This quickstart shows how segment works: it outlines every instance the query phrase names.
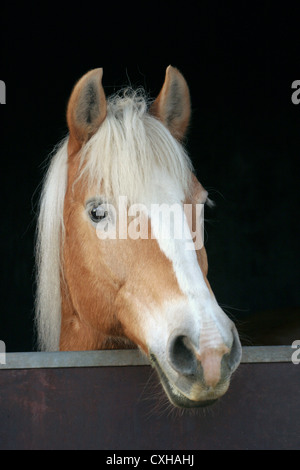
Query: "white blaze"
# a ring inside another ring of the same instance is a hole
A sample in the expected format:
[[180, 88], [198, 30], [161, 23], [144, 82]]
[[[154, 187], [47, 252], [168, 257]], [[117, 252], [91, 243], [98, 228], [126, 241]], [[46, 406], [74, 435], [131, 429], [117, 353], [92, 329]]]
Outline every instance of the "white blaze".
[[[191, 244], [191, 234], [182, 203], [182, 219], [184, 222], [184, 228], [183, 232], [187, 236], [180, 239], [172, 238], [166, 238], [164, 233], [168, 233], [169, 227], [164, 226], [170, 222], [168, 218], [163, 219], [157, 217], [150, 213], [152, 234], [155, 236], [161, 250], [172, 263], [175, 275], [180, 289], [186, 298], [186, 305], [179, 308], [182, 312], [180, 319], [180, 315], [175, 314], [174, 321], [168, 323], [175, 327], [175, 319], [181, 323], [176, 326], [179, 330], [181, 325], [188, 331], [195, 348], [200, 355], [204, 349], [215, 348], [225, 343], [229, 348], [232, 343], [232, 332], [231, 334], [232, 323], [216, 302], [216, 299], [210, 291], [206, 283], [197, 258], [196, 251], [187, 247]], [[160, 194], [160, 198], [165, 197], [165, 203], [173, 204], [183, 200], [183, 196], [169, 179]], [[172, 315], [172, 309], [167, 308], [168, 315]]]

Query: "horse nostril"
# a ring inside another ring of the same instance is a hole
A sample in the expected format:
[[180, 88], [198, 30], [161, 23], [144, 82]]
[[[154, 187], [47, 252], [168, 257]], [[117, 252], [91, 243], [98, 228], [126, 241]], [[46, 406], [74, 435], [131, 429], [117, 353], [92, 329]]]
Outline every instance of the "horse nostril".
[[242, 350], [238, 334], [236, 328], [234, 328], [232, 334], [233, 332], [233, 341], [228, 360], [228, 366], [231, 372], [233, 372], [238, 366], [241, 360]]
[[194, 354], [192, 346], [188, 336], [180, 335], [171, 340], [169, 351], [169, 358], [172, 366], [175, 370], [181, 374], [186, 375], [191, 375], [195, 373], [197, 368], [197, 360]]

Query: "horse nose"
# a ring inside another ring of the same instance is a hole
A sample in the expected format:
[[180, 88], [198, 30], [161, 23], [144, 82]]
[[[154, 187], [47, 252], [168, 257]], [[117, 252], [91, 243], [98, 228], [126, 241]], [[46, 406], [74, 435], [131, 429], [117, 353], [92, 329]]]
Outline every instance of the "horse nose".
[[188, 336], [178, 335], [171, 339], [169, 346], [169, 361], [174, 370], [180, 374], [186, 376], [195, 374], [197, 372], [197, 368], [198, 362], [191, 342]]
[[235, 326], [233, 330], [233, 340], [230, 348], [224, 344], [220, 344], [215, 347], [208, 347], [204, 349], [198, 354], [189, 337], [184, 335], [178, 335], [170, 340], [168, 353], [170, 366], [182, 376], [189, 377], [196, 376], [204, 382], [206, 386], [214, 388], [222, 379], [228, 379], [232, 372], [236, 369], [240, 362], [241, 356], [241, 346]]
[[232, 333], [233, 337], [233, 341], [231, 347], [230, 352], [227, 358], [227, 365], [231, 373], [232, 373], [236, 370], [239, 365], [241, 361], [242, 355], [242, 348], [237, 330], [235, 326], [233, 325]]

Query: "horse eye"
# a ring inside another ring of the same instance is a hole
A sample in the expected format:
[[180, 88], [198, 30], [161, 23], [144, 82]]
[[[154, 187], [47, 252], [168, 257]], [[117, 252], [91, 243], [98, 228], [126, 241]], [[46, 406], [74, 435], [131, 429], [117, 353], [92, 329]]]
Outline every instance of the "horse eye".
[[108, 213], [103, 207], [102, 205], [99, 205], [94, 207], [89, 211], [90, 219], [91, 217], [92, 221], [96, 223], [101, 221], [102, 220], [106, 217], [107, 217]]

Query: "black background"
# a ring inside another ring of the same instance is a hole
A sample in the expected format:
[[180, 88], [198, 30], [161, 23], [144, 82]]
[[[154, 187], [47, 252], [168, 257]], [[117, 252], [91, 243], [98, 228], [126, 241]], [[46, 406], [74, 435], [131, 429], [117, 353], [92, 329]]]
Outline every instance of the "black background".
[[144, 86], [153, 98], [158, 94], [163, 82], [166, 67], [171, 64], [179, 68], [189, 84], [192, 98], [193, 116], [186, 144], [200, 181], [208, 190], [217, 207], [206, 210], [206, 243], [209, 259], [209, 278], [219, 303], [241, 323], [260, 312], [297, 310], [299, 316], [300, 299], [299, 278], [299, 187], [300, 107], [291, 103], [292, 82], [300, 78], [300, 41], [299, 30], [300, 8], [289, 2], [281, 5], [269, 1], [257, 2], [182, 2], [178, 4], [166, 1], [162, 4], [151, 2], [133, 4], [75, 3], [71, 6], [40, 3], [37, 7], [1, 3], [1, 32], [0, 79], [6, 82], [7, 104], [0, 107], [1, 208], [1, 292], [0, 339], [5, 340], [8, 351], [25, 351], [33, 349], [34, 239], [39, 186], [44, 173], [47, 156], [66, 133], [65, 112], [69, 95], [76, 80], [88, 70], [101, 65], [104, 69], [103, 85], [108, 95], [125, 85]]

